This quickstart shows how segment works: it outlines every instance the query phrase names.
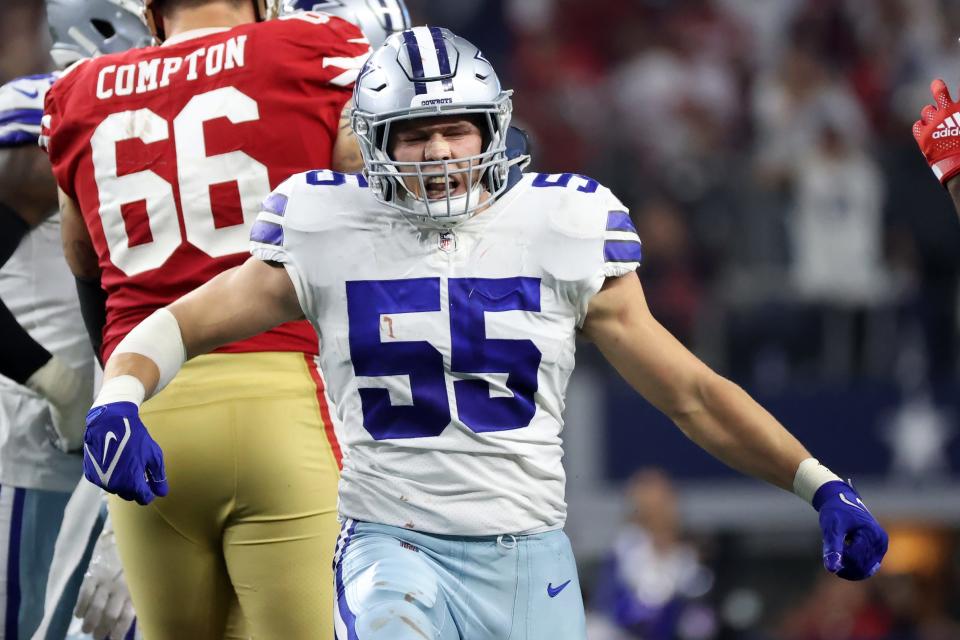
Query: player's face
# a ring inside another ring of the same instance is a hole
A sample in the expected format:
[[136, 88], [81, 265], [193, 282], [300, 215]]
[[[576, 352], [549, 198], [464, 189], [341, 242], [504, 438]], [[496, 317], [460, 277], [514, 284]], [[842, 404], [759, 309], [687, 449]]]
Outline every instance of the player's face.
[[[483, 138], [479, 127], [470, 119], [463, 116], [454, 115], [448, 116], [423, 118], [397, 123], [391, 135], [391, 154], [394, 161], [401, 162], [427, 162], [445, 160], [449, 161], [479, 155], [482, 150]], [[438, 164], [435, 169], [427, 169], [424, 173], [427, 199], [433, 200], [464, 195], [475, 181], [479, 178], [480, 170], [474, 171], [472, 176], [468, 176], [469, 162], [454, 162], [449, 167], [449, 181], [444, 176], [443, 166]], [[416, 176], [406, 176], [404, 181], [408, 189], [417, 197], [422, 197], [420, 181]], [[406, 168], [401, 165], [401, 170], [405, 172]]]

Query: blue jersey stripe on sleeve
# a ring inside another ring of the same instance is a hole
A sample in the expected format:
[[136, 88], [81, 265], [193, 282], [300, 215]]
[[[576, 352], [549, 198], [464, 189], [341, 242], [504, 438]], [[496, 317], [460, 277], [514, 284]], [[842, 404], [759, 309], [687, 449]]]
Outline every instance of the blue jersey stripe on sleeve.
[[250, 240], [254, 242], [279, 246], [283, 245], [283, 226], [274, 223], [257, 220], [251, 229]]
[[12, 109], [0, 112], [0, 125], [12, 123], [17, 123], [23, 125], [29, 125], [38, 126], [40, 125], [43, 112], [42, 109], [26, 108], [21, 109]]
[[608, 211], [606, 230], [609, 231], [624, 231], [636, 233], [636, 230], [627, 211], [615, 211]]
[[18, 130], [14, 130], [9, 132], [0, 132], [0, 148], [5, 148], [26, 145], [37, 145], [39, 140], [39, 135]]
[[609, 240], [604, 243], [604, 258], [606, 262], [641, 262], [641, 244], [639, 240]]
[[280, 216], [284, 215], [288, 200], [287, 196], [281, 193], [273, 193], [264, 200], [261, 206], [261, 210]]

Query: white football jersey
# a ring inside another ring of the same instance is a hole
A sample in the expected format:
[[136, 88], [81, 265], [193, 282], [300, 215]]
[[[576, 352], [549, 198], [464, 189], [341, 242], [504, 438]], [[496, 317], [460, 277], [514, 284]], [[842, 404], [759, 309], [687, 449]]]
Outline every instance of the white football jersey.
[[[73, 278], [65, 262], [61, 245], [60, 216], [56, 213], [24, 237], [16, 251], [0, 270], [0, 296], [17, 320], [35, 340], [70, 366], [94, 375], [94, 357], [85, 331]], [[82, 456], [65, 454], [51, 443], [52, 425], [48, 402], [37, 393], [0, 375], [0, 484], [44, 490], [71, 491], [82, 474]]]
[[639, 267], [640, 243], [624, 206], [598, 182], [575, 174], [529, 174], [488, 209], [447, 231], [418, 226], [398, 211], [378, 203], [362, 177], [323, 170], [294, 175], [267, 198], [251, 232], [251, 252], [260, 259], [285, 264], [305, 314], [320, 334], [320, 363], [341, 425], [338, 435], [344, 448], [339, 511], [346, 517], [440, 534], [481, 535], [534, 533], [564, 526], [565, 509], [561, 438], [565, 390], [574, 365], [575, 333], [584, 320], [588, 303], [607, 277], [621, 276]]

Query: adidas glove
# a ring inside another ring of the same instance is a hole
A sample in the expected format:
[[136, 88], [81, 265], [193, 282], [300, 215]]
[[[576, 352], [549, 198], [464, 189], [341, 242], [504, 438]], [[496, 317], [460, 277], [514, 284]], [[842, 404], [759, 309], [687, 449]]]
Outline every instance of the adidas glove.
[[90, 482], [126, 500], [135, 501], [142, 505], [150, 503], [154, 498], [168, 495], [162, 451], [150, 435], [139, 417], [139, 405], [144, 396], [143, 385], [135, 377], [126, 375], [110, 379], [104, 385], [96, 402], [87, 415], [84, 436], [84, 475]]
[[930, 89], [934, 99], [934, 104], [925, 106], [921, 112], [921, 118], [913, 125], [913, 134], [927, 162], [944, 187], [950, 179], [960, 173], [960, 104], [954, 102], [943, 79], [937, 79], [932, 82]]
[[848, 580], [862, 580], [875, 574], [879, 568], [888, 546], [888, 536], [866, 507], [857, 492], [846, 482], [835, 480], [823, 484], [815, 493], [812, 504], [819, 513], [819, 522], [823, 537], [823, 564], [828, 571]]

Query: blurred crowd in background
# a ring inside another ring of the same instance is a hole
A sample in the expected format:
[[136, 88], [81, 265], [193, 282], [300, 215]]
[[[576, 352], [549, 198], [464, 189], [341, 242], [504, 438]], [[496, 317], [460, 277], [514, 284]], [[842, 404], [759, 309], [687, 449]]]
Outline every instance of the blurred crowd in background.
[[[515, 119], [534, 139], [534, 170], [586, 173], [612, 189], [630, 209], [645, 247], [641, 277], [653, 314], [710, 365], [755, 392], [773, 394], [809, 386], [843, 388], [876, 379], [910, 397], [934, 387], [955, 401], [960, 392], [958, 369], [960, 286], [960, 226], [952, 206], [918, 152], [909, 130], [929, 98], [929, 80], [943, 76], [955, 91], [960, 80], [960, 2], [949, 0], [408, 0], [414, 22], [447, 26], [479, 45], [515, 94]], [[624, 487], [624, 523], [605, 554], [582, 555], [585, 593], [592, 612], [592, 639], [954, 640], [960, 637], [960, 540], [954, 527], [889, 519], [892, 547], [881, 575], [858, 585], [831, 578], [816, 566], [816, 545], [780, 546], [768, 536], [721, 530], [685, 535], [670, 470], [643, 469], [611, 484]], [[0, 81], [48, 68], [42, 1], [4, 0], [0, 6]], [[952, 487], [960, 487], [960, 468], [940, 442], [941, 470]], [[902, 415], [907, 440], [919, 407]], [[943, 433], [960, 432], [957, 414], [950, 416]], [[592, 353], [582, 350], [590, 371]]]
[[477, 40], [516, 93], [516, 118], [534, 134], [536, 169], [544, 171], [580, 171], [605, 183], [630, 207], [644, 244], [643, 282], [652, 308], [664, 324], [718, 368], [747, 384], [782, 385], [827, 377], [914, 375], [957, 378], [960, 229], [948, 201], [918, 154], [911, 132], [934, 76], [960, 82], [960, 4], [946, 0], [561, 0], [411, 2], [425, 16]]

